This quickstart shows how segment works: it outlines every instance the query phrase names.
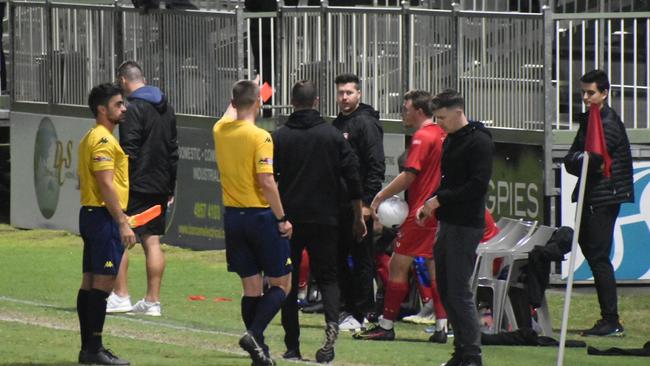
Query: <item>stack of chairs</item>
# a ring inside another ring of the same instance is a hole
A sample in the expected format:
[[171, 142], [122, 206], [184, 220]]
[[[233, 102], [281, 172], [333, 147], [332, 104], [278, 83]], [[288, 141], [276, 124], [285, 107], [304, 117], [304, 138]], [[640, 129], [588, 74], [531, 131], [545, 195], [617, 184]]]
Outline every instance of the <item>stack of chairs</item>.
[[[492, 290], [492, 308], [493, 326], [489, 329], [489, 333], [498, 333], [504, 330], [510, 331], [518, 328], [512, 304], [508, 294], [511, 287], [523, 288], [524, 284], [517, 282], [523, 267], [528, 261], [528, 253], [536, 246], [544, 246], [557, 228], [542, 225], [538, 227], [538, 223], [534, 221], [526, 221], [507, 218], [502, 218], [496, 223], [500, 230], [499, 234], [487, 242], [478, 246], [477, 251], [477, 257], [472, 278], [472, 289], [475, 297], [479, 287], [484, 287]], [[541, 307], [537, 309], [538, 319], [543, 335], [550, 337], [552, 330], [546, 299], [544, 299]], [[498, 258], [504, 258], [499, 271], [495, 274], [493, 270], [493, 261]], [[507, 267], [506, 279], [502, 279], [505, 272]]]

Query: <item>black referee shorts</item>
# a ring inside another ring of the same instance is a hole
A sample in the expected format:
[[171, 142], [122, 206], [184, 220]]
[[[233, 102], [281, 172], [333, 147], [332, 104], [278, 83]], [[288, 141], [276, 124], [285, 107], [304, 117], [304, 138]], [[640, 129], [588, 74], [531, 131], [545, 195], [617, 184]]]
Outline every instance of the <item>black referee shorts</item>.
[[155, 194], [130, 191], [127, 212], [129, 216], [140, 213], [156, 205], [161, 205], [162, 210], [161, 215], [142, 226], [134, 229], [134, 232], [140, 237], [144, 235], [164, 235], [166, 225], [165, 218], [167, 207], [168, 195], [164, 194]]

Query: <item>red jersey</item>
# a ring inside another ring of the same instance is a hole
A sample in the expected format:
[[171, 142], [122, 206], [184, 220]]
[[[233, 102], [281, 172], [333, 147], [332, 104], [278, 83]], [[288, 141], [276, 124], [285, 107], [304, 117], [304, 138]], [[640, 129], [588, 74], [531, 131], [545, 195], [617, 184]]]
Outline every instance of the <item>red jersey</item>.
[[[417, 210], [437, 190], [441, 179], [440, 164], [441, 166], [442, 145], [446, 135], [442, 128], [436, 124], [427, 122], [413, 135], [411, 145], [409, 148], [407, 159], [404, 165], [404, 170], [416, 171], [416, 177], [409, 187], [407, 196], [409, 208], [409, 216], [414, 217]], [[435, 225], [435, 220], [431, 220]]]

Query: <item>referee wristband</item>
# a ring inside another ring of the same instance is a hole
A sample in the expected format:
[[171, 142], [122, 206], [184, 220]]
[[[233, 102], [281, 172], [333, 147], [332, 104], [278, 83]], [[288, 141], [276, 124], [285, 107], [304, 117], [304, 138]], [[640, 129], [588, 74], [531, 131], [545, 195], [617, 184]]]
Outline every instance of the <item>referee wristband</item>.
[[283, 216], [282, 217], [278, 219], [276, 217], [276, 221], [279, 223], [287, 222], [288, 221], [288, 217], [285, 215]]

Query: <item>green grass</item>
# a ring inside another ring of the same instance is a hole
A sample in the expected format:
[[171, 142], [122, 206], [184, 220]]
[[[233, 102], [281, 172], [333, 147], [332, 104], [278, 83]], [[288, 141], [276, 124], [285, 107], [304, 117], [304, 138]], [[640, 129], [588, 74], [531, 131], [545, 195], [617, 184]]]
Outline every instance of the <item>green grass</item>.
[[[237, 341], [243, 330], [239, 314], [240, 283], [237, 277], [226, 271], [224, 253], [217, 251], [193, 251], [165, 246], [167, 265], [162, 293], [164, 317], [156, 318], [125, 315], [107, 317], [105, 330], [107, 346], [136, 365], [250, 365], [250, 361], [237, 346]], [[0, 365], [75, 365], [79, 344], [75, 303], [76, 293], [80, 282], [81, 252], [82, 243], [79, 237], [60, 231], [34, 230], [28, 231], [18, 230], [0, 224], [0, 352]], [[452, 349], [451, 344], [437, 345], [426, 342], [427, 337], [420, 326], [397, 323], [397, 342], [363, 342], [352, 340], [348, 334], [343, 334], [337, 346], [336, 364], [375, 365], [436, 365], [447, 360]], [[641, 347], [650, 334], [650, 292], [622, 288], [620, 299], [620, 308], [627, 334], [625, 338], [586, 339], [589, 344], [598, 347]], [[554, 365], [558, 348], [516, 347], [490, 347], [483, 348], [485, 365]], [[591, 289], [579, 289], [573, 298], [569, 330], [589, 327], [598, 316], [596, 297]], [[586, 349], [567, 349], [565, 365], [648, 365], [648, 358], [586, 356]], [[322, 315], [301, 315], [303, 355], [312, 359], [322, 340]], [[145, 282], [144, 259], [141, 248], [131, 251], [130, 286], [132, 297], [136, 300], [143, 295]], [[267, 340], [276, 359], [284, 352], [282, 328], [277, 317], [267, 331]], [[550, 291], [548, 296], [555, 328], [559, 328], [563, 295], [561, 291]], [[206, 301], [188, 301], [188, 295], [206, 295]], [[213, 302], [216, 297], [232, 298], [231, 302]], [[574, 333], [569, 338], [581, 338]], [[293, 364], [280, 361], [280, 365]]]

